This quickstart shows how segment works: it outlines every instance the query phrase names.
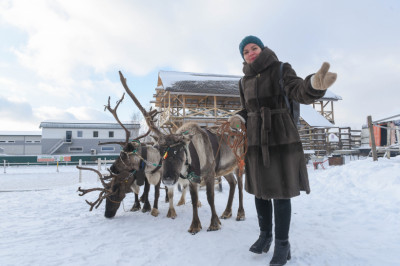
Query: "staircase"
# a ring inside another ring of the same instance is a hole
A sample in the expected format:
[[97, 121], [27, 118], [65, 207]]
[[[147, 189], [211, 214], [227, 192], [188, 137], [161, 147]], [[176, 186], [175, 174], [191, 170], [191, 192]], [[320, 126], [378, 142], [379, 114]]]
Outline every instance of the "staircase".
[[[60, 139], [50, 150], [49, 148], [48, 154], [51, 155], [59, 149], [63, 144], [68, 143], [64, 140], [66, 139]], [[72, 142], [67, 142], [70, 143]]]

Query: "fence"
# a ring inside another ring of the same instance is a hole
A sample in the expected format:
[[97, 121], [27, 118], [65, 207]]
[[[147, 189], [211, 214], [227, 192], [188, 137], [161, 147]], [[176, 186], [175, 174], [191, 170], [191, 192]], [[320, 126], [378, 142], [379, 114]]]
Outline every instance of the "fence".
[[[81, 159], [77, 160], [79, 161], [66, 162], [68, 161], [56, 162], [34, 162], [36, 163], [28, 162], [11, 162], [4, 160], [3, 161], [4, 174], [8, 173], [7, 172], [7, 167], [17, 166], [32, 166], [36, 165], [41, 166], [57, 166], [56, 168], [56, 172], [60, 172], [59, 171], [58, 167], [62, 165], [77, 165], [81, 166], [86, 165], [93, 165], [93, 164], [98, 166], [98, 170], [100, 171], [103, 165], [105, 170], [108, 164], [114, 163], [115, 159], [111, 159], [103, 158], [105, 159], [97, 158], [97, 160], [84, 161]], [[79, 175], [81, 178], [81, 173]]]
[[[303, 145], [304, 150], [311, 150], [317, 155], [328, 155], [332, 153], [337, 150], [351, 150], [357, 148], [361, 146], [361, 130], [353, 130], [349, 127], [339, 127], [337, 128], [308, 128], [299, 130], [300, 138]], [[333, 137], [332, 139], [329, 137]]]

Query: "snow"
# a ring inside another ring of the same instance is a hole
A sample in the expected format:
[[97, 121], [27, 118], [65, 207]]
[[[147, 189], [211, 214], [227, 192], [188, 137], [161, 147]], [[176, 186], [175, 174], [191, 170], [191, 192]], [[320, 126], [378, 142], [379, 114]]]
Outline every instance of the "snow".
[[197, 73], [186, 72], [168, 71], [160, 71], [159, 73], [159, 77], [161, 78], [163, 85], [164, 88], [172, 87], [174, 83], [185, 80], [186, 81], [225, 81], [229, 80], [238, 82], [241, 77], [242, 76], [226, 75], [211, 74]]
[[317, 111], [310, 105], [308, 105], [300, 104], [300, 115], [303, 119], [305, 121], [312, 127], [325, 127], [327, 128], [336, 127], [331, 123]]
[[[97, 192], [79, 198], [77, 187], [89, 188], [101, 186], [95, 173], [83, 170], [82, 183], [78, 182], [78, 170], [72, 166], [61, 166], [58, 173], [55, 166], [37, 166], [21, 167], [12, 166], [0, 171], [0, 265], [200, 265], [268, 265], [272, 252], [260, 255], [247, 251], [259, 234], [253, 196], [244, 191], [244, 205], [247, 220], [238, 222], [235, 218], [238, 206], [238, 196], [236, 191], [233, 207], [233, 217], [222, 221], [221, 231], [207, 232], [210, 221], [210, 212], [204, 188], [200, 190], [199, 196], [203, 206], [198, 210], [203, 229], [198, 234], [192, 235], [187, 232], [191, 222], [192, 213], [189, 192], [186, 199], [186, 205], [176, 207], [178, 217], [173, 220], [166, 217], [168, 205], [164, 200], [165, 194], [162, 190], [159, 205], [160, 215], [156, 218], [147, 213], [128, 211], [134, 202], [133, 194], [128, 194], [114, 219], [104, 219], [104, 204], [91, 212], [83, 199], [95, 200]], [[381, 158], [375, 163], [370, 157], [357, 160], [347, 158], [344, 166], [328, 166], [325, 161], [325, 169], [314, 170], [310, 162], [308, 166], [311, 192], [292, 199], [292, 218], [290, 236], [292, 258], [287, 265], [398, 265], [400, 244], [400, 156], [389, 159]], [[216, 210], [220, 215], [224, 210], [228, 195], [228, 183], [223, 180], [223, 192], [215, 191]], [[176, 190], [174, 203], [178, 201], [180, 193]], [[153, 188], [150, 193], [152, 203]]]

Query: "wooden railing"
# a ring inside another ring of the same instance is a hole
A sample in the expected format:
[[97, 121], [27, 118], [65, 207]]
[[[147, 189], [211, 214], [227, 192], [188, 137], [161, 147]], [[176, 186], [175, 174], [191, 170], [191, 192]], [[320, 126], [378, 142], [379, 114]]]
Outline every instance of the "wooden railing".
[[[361, 146], [361, 130], [353, 130], [349, 127], [339, 127], [337, 128], [313, 128], [299, 129], [299, 133], [301, 141], [303, 145], [304, 150], [313, 150], [316, 155], [328, 155], [332, 153], [336, 150], [351, 150]], [[335, 134], [337, 138], [333, 141], [329, 141], [329, 134]]]

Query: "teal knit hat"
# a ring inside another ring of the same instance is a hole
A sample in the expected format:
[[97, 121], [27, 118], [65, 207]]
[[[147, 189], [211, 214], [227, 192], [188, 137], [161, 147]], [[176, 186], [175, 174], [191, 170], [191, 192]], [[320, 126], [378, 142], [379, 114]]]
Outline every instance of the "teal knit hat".
[[253, 43], [257, 45], [262, 49], [264, 48], [264, 44], [262, 42], [259, 38], [255, 36], [249, 35], [244, 38], [239, 45], [239, 49], [242, 57], [244, 59], [243, 51], [245, 46], [250, 43]]

